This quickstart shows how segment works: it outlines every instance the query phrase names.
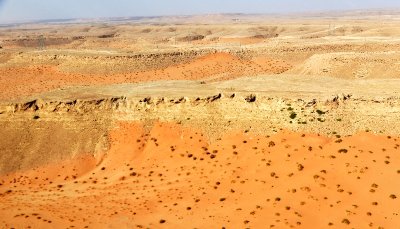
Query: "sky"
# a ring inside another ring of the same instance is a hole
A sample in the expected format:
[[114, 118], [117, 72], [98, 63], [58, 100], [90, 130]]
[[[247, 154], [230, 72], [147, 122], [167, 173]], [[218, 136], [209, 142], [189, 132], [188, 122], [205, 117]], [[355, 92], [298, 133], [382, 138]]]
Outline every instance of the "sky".
[[143, 16], [184, 15], [199, 14], [230, 13], [283, 13], [336, 10], [366, 9], [377, 8], [400, 8], [400, 0], [297, 0], [0, 0], [0, 23], [35, 20], [54, 19], [87, 18], [114, 17]]

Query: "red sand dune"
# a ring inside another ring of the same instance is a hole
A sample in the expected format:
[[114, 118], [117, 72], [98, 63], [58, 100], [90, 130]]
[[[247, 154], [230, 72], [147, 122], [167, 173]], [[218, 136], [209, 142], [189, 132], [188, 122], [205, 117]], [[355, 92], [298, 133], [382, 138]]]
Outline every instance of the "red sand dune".
[[58, 228], [62, 227], [93, 228], [103, 227], [122, 228], [172, 228], [176, 227], [209, 228], [288, 228], [392, 228], [400, 223], [400, 190], [400, 175], [399, 138], [362, 133], [347, 137], [329, 138], [312, 134], [295, 133], [283, 131], [273, 136], [263, 136], [249, 133], [233, 132], [211, 143], [199, 131], [168, 123], [156, 123], [150, 131], [137, 123], [124, 122], [110, 133], [111, 149], [99, 158], [85, 156], [66, 162], [58, 163], [33, 170], [1, 177], [0, 194], [0, 223], [7, 228]]
[[[282, 61], [278, 60], [274, 60], [267, 57], [261, 57], [257, 58], [253, 61], [247, 60], [243, 60], [233, 55], [226, 53], [216, 53], [203, 56], [188, 63], [170, 66], [164, 69], [139, 72], [133, 72], [122, 74], [118, 73], [100, 74], [102, 75], [92, 74], [68, 73], [60, 71], [56, 66], [44, 65], [40, 66], [18, 67], [9, 67], [0, 69], [0, 99], [6, 99], [26, 96], [47, 91], [66, 86], [81, 85], [102, 85], [124, 83], [130, 83], [161, 80], [199, 80], [212, 78], [219, 80], [223, 80], [246, 76], [252, 76], [262, 74], [274, 74], [281, 73], [289, 69], [289, 65]], [[13, 87], [8, 86], [13, 84]]]

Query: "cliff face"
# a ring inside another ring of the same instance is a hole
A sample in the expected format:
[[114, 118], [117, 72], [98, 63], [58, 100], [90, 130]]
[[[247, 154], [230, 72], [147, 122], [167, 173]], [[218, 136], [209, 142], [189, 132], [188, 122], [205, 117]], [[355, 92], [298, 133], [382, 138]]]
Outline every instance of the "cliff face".
[[49, 120], [45, 121], [33, 120], [6, 120], [2, 119], [0, 122], [1, 129], [0, 148], [0, 172], [1, 174], [24, 170], [48, 164], [52, 162], [60, 161], [70, 159], [83, 154], [89, 154], [97, 157], [108, 148], [107, 131], [109, 127], [108, 121], [84, 118], [70, 117], [64, 117], [63, 120]]
[[399, 124], [400, 100], [395, 98], [388, 98], [381, 100], [369, 100], [352, 98], [348, 95], [335, 96], [327, 100], [307, 99], [287, 99], [258, 96], [254, 94], [238, 94], [230, 93], [212, 95], [205, 97], [179, 97], [175, 98], [157, 97], [134, 98], [120, 97], [113, 97], [85, 100], [57, 101], [50, 101], [38, 99], [26, 102], [16, 103], [8, 103], [0, 105], [0, 126], [1, 130], [0, 147], [1, 151], [0, 160], [0, 173], [7, 173], [30, 168], [54, 161], [72, 158], [78, 155], [87, 154], [93, 155], [99, 159], [103, 152], [107, 151], [109, 143], [108, 134], [120, 121], [126, 121], [138, 123], [151, 130], [155, 122], [170, 122], [202, 130], [211, 142], [225, 133], [231, 131], [239, 131], [267, 134], [273, 134], [283, 129], [304, 132], [310, 132], [325, 135], [350, 135], [367, 130], [371, 132], [398, 135], [400, 128]]
[[110, 98], [91, 100], [83, 100], [61, 101], [48, 101], [46, 102], [40, 99], [33, 100], [28, 102], [20, 103], [13, 103], [3, 106], [4, 111], [2, 112], [9, 113], [37, 112], [46, 112], [44, 113], [53, 112], [63, 112], [84, 113], [90, 111], [101, 111], [110, 112], [117, 109], [121, 106], [126, 104], [126, 97], [113, 97], [115, 98]]

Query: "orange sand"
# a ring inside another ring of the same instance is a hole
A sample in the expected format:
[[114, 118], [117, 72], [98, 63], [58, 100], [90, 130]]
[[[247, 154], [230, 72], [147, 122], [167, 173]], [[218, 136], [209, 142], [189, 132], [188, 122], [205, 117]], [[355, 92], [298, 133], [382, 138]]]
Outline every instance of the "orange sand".
[[[139, 72], [133, 72], [124, 74], [118, 73], [100, 74], [102, 75], [90, 74], [70, 73], [62, 72], [55, 66], [47, 65], [23, 67], [14, 67], [0, 68], [0, 99], [9, 99], [31, 95], [47, 91], [66, 86], [81, 85], [102, 85], [122, 83], [130, 83], [161, 80], [200, 80], [204, 79], [223, 80], [246, 76], [252, 76], [262, 74], [277, 74], [288, 70], [290, 66], [283, 61], [279, 60], [274, 60], [267, 57], [262, 57], [258, 58], [253, 61], [247, 60], [243, 60], [233, 55], [226, 53], [216, 53], [203, 56], [188, 63], [170, 66], [164, 69]], [[13, 84], [13, 87], [8, 86]]]
[[111, 148], [106, 154], [97, 158], [88, 156], [0, 178], [0, 224], [7, 228], [71, 228], [133, 228], [137, 227], [162, 228], [285, 228], [289, 227], [302, 228], [392, 228], [400, 223], [400, 175], [399, 138], [362, 133], [352, 136], [332, 139], [312, 134], [294, 133], [283, 131], [271, 137], [239, 132], [227, 134], [222, 138], [210, 144], [201, 133], [174, 124], [157, 123], [150, 131], [136, 123], [122, 123], [110, 133]]

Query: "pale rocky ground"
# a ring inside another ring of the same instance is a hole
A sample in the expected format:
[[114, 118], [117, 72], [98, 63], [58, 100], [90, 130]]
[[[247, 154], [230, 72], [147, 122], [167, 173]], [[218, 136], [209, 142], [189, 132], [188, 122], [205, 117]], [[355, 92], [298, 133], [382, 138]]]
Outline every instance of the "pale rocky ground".
[[7, 228], [70, 228], [75, 227], [104, 228], [208, 228], [212, 227], [229, 228], [393, 228], [400, 223], [399, 210], [399, 185], [400, 86], [399, 82], [400, 60], [400, 17], [396, 11], [363, 13], [355, 12], [327, 15], [264, 16], [220, 15], [125, 20], [108, 22], [76, 21], [69, 23], [18, 25], [0, 28], [0, 203], [0, 226]]

